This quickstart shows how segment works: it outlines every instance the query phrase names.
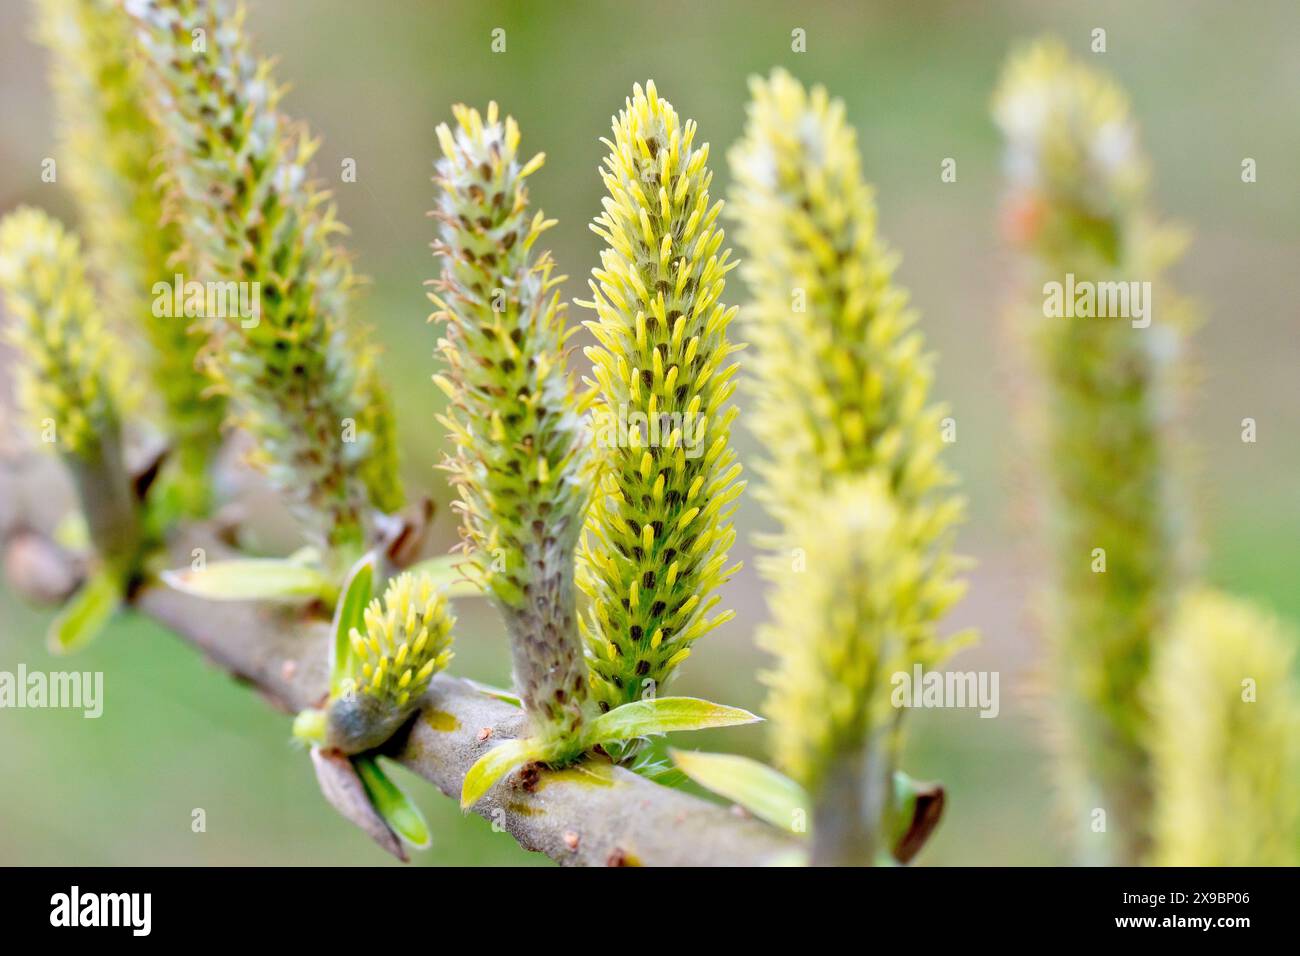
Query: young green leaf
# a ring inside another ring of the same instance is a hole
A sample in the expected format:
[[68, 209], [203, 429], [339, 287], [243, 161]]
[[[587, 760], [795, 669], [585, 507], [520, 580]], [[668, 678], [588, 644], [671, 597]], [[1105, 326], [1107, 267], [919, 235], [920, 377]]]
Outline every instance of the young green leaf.
[[517, 694], [470, 679], [464, 680], [475, 689], [488, 696], [518, 708], [523, 708], [523, 702]]
[[122, 581], [115, 571], [104, 569], [92, 575], [53, 621], [47, 635], [47, 644], [52, 654], [68, 654], [77, 651], [92, 641], [109, 621], [122, 601]]
[[328, 599], [335, 590], [335, 585], [321, 569], [286, 559], [240, 559], [211, 563], [200, 569], [185, 569], [162, 572], [160, 576], [163, 582], [174, 589], [209, 600], [282, 600], [293, 601], [317, 598]]
[[[764, 821], [793, 833], [806, 834], [809, 828], [798, 824], [811, 816], [812, 801], [807, 792], [794, 780], [758, 761], [737, 755], [670, 750], [669, 754], [675, 765], [695, 782], [721, 797], [730, 800]], [[910, 862], [924, 845], [939, 823], [944, 805], [944, 789], [938, 784], [919, 783], [900, 770], [893, 773], [893, 799], [889, 828], [891, 859], [879, 858], [876, 865]]]
[[342, 683], [349, 673], [350, 635], [352, 629], [365, 630], [364, 613], [372, 595], [375, 569], [377, 558], [374, 552], [370, 552], [354, 565], [337, 604], [332, 625], [333, 639], [331, 643], [330, 668], [330, 697], [337, 696], [341, 689]]
[[[668, 752], [676, 766], [699, 785], [739, 805], [760, 819], [780, 828], [796, 833], [806, 832], [812, 804], [806, 791], [794, 780], [761, 762], [739, 755], [672, 750]], [[804, 826], [798, 827], [801, 820], [805, 822]]]
[[747, 711], [690, 697], [666, 697], [627, 703], [597, 717], [587, 728], [586, 737], [589, 746], [628, 740], [639, 737], [676, 731], [688, 731], [753, 723], [763, 719]]
[[504, 742], [485, 753], [470, 769], [463, 782], [461, 798], [461, 809], [469, 809], [500, 779], [515, 768], [527, 762], [546, 760], [554, 749], [535, 739], [524, 738]]
[[[755, 722], [762, 719], [744, 710], [693, 698], [669, 697], [628, 703], [601, 715], [587, 725], [578, 746], [578, 752], [600, 745], [614, 744], [654, 734], [730, 726]], [[575, 756], [573, 742], [539, 740], [527, 738], [507, 742], [490, 750], [472, 766], [463, 784], [461, 802], [462, 808], [471, 807], [500, 778], [524, 762], [566, 762]]]
[[386, 774], [377, 762], [376, 757], [354, 757], [354, 763], [373, 805], [387, 824], [402, 840], [419, 849], [427, 848], [431, 842], [431, 835], [421, 811], [409, 798]]

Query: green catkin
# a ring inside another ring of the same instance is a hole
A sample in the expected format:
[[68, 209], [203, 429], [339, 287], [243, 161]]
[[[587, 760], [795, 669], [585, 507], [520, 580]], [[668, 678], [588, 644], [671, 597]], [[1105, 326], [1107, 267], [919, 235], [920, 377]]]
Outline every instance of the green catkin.
[[[260, 283], [259, 315], [226, 314], [203, 319], [214, 352], [209, 367], [220, 389], [234, 400], [236, 422], [257, 439], [256, 461], [313, 536], [332, 550], [333, 563], [343, 566], [364, 547], [373, 505], [391, 505], [394, 499], [389, 417], [376, 402], [375, 354], [359, 328], [349, 327], [348, 313], [356, 280], [336, 237], [344, 231], [327, 196], [309, 177], [308, 164], [318, 144], [277, 110], [283, 91], [271, 76], [271, 63], [252, 54], [244, 28], [245, 10], [226, 0], [127, 0], [150, 71], [154, 110], [170, 136], [176, 193], [198, 279], [229, 282]], [[381, 477], [373, 474], [375, 446], [386, 461]]]
[[719, 587], [739, 569], [726, 564], [735, 535], [731, 520], [744, 485], [730, 440], [736, 347], [726, 336], [735, 311], [721, 303], [726, 275], [734, 266], [717, 221], [723, 203], [709, 203], [708, 145], [695, 145], [695, 121], [682, 121], [651, 83], [638, 87], [613, 123], [613, 137], [601, 174], [609, 194], [592, 228], [607, 244], [590, 283], [597, 320], [586, 323], [599, 344], [586, 350], [598, 396], [592, 416], [601, 464], [599, 486], [586, 522], [579, 580], [592, 602], [590, 616], [582, 621], [595, 699], [603, 710], [659, 693], [698, 639], [733, 616], [731, 611], [715, 613]]
[[352, 755], [379, 746], [395, 732], [427, 689], [433, 676], [446, 668], [452, 657], [452, 632], [455, 622], [447, 600], [430, 576], [406, 572], [390, 581], [382, 598], [374, 598], [364, 612], [365, 634], [354, 628], [350, 631], [350, 673], [338, 697], [330, 705], [327, 716], [325, 745]]
[[1156, 655], [1150, 687], [1151, 747], [1155, 785], [1154, 864], [1177, 866], [1300, 866], [1300, 690], [1293, 676], [1295, 649], [1300, 646], [1300, 636], [1244, 601], [1200, 590], [1181, 598], [1167, 638]]
[[845, 121], [843, 102], [831, 100], [822, 86], [808, 92], [787, 72], [777, 69], [769, 80], [753, 79], [746, 134], [729, 156], [735, 182], [730, 209], [745, 256], [741, 274], [753, 291], [754, 303], [744, 313], [744, 329], [754, 353], [750, 361], [751, 427], [766, 449], [758, 495], [779, 520], [841, 479], [880, 469], [889, 477], [891, 490], [905, 508], [933, 502], [947, 517], [935, 530], [951, 525], [960, 513], [960, 500], [944, 492], [955, 480], [941, 461], [943, 406], [928, 404], [933, 368], [904, 292], [891, 281], [897, 261], [877, 236], [874, 194], [862, 176], [854, 129]]
[[196, 365], [202, 338], [191, 331], [191, 320], [154, 307], [154, 284], [172, 283], [175, 272], [184, 270], [173, 260], [180, 244], [180, 230], [167, 218], [157, 159], [162, 146], [161, 132], [147, 113], [141, 64], [134, 55], [131, 23], [116, 0], [38, 0], [39, 35], [52, 54], [51, 76], [59, 119], [62, 168], [78, 201], [92, 266], [101, 284], [105, 319], [118, 330], [144, 329], [149, 345], [152, 386], [160, 397], [165, 428], [173, 444], [168, 474], [183, 513], [194, 515], [205, 513], [209, 503], [208, 467], [219, 439], [224, 410], [220, 397], [204, 394], [210, 383]]
[[1186, 307], [1160, 281], [1160, 273], [1180, 252], [1182, 237], [1152, 223], [1146, 209], [1147, 170], [1124, 94], [1110, 79], [1071, 59], [1061, 45], [1047, 40], [1022, 51], [1009, 62], [994, 100], [994, 115], [1007, 140], [1008, 232], [1025, 254], [1029, 288], [1036, 293], [1049, 282], [1084, 281], [1151, 281], [1154, 318], [1149, 328], [1134, 328], [1129, 318], [1051, 317], [1036, 295], [1024, 310], [1023, 323], [1045, 386], [1043, 454], [1049, 471], [1055, 573], [1046, 625], [1053, 647], [1054, 697], [1059, 701], [1061, 790], [1075, 824], [1096, 807], [1104, 808], [1117, 862], [1136, 863], [1147, 851], [1151, 793], [1150, 766], [1143, 744], [1150, 716], [1142, 692], [1158, 637], [1167, 623], [1184, 562], [1171, 495], [1169, 437], [1171, 383], [1187, 322]]
[[742, 319], [754, 350], [748, 387], [753, 402], [752, 427], [765, 449], [759, 497], [780, 523], [761, 567], [770, 584], [772, 623], [760, 629], [759, 642], [778, 657], [768, 704], [777, 762], [814, 794], [814, 862], [872, 862], [900, 742], [900, 713], [890, 702], [890, 674], [940, 664], [956, 645], [938, 640], [937, 623], [965, 589], [949, 546], [965, 502], [950, 491], [955, 479], [941, 461], [943, 407], [928, 404], [932, 368], [902, 291], [891, 283], [895, 260], [876, 235], [876, 208], [862, 175], [854, 131], [845, 121], [843, 104], [818, 87], [810, 93], [782, 69], [766, 80], [753, 79], [746, 132], [729, 156], [735, 182], [731, 210], [746, 257], [741, 271], [755, 297]]
[[831, 865], [869, 863], [883, 850], [890, 788], [901, 742], [897, 731], [899, 713], [892, 699], [895, 673], [908, 673], [920, 659], [916, 645], [918, 631], [929, 630], [959, 597], [962, 589], [952, 583], [952, 559], [945, 553], [931, 554], [927, 516], [899, 508], [882, 472], [838, 481], [831, 492], [811, 498], [786, 528], [789, 539], [805, 543], [796, 566], [786, 555], [766, 555], [761, 566], [771, 585], [772, 622], [760, 630], [759, 644], [777, 657], [777, 667], [764, 677], [771, 688], [767, 703], [777, 763], [813, 795], [813, 863]]
[[123, 456], [121, 425], [128, 398], [126, 371], [105, 328], [77, 238], [40, 210], [22, 207], [0, 220], [0, 288], [12, 319], [7, 335], [23, 359], [16, 371], [18, 402], [35, 433], [51, 443], [71, 471], [89, 521], [92, 540], [102, 558], [127, 574], [137, 557], [141, 534], [133, 492]]
[[457, 452], [447, 463], [460, 494], [459, 510], [473, 574], [505, 616], [512, 648], [515, 682], [540, 737], [570, 740], [583, 720], [587, 694], [586, 673], [575, 618], [574, 552], [589, 494], [587, 440], [565, 361], [568, 332], [549, 253], [532, 251], [538, 236], [552, 223], [529, 213], [526, 178], [543, 164], [542, 154], [520, 163], [518, 127], [510, 117], [501, 123], [494, 103], [485, 117], [463, 106], [455, 107], [456, 129], [437, 128], [444, 156], [437, 164], [439, 240], [434, 246], [444, 265], [433, 300], [447, 332], [439, 345], [450, 372], [434, 379], [451, 400], [443, 421], [455, 440]]

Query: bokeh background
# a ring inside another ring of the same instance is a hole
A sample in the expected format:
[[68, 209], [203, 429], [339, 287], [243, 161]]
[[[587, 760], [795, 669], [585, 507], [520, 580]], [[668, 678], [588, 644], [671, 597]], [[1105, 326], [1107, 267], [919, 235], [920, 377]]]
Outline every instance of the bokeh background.
[[[1296, 566], [1300, 485], [1300, 187], [1300, 12], [1293, 0], [1097, 2], [658, 2], [521, 3], [408, 0], [253, 0], [249, 19], [260, 51], [280, 57], [278, 76], [293, 85], [284, 107], [324, 137], [317, 172], [334, 186], [360, 270], [374, 279], [358, 308], [385, 340], [411, 491], [432, 494], [442, 505], [437, 532], [448, 546], [456, 534], [438, 461], [444, 449], [423, 281], [437, 271], [428, 249], [434, 129], [458, 100], [481, 106], [495, 98], [521, 122], [526, 148], [547, 152], [546, 169], [531, 180], [534, 202], [560, 221], [547, 237], [579, 298], [600, 244], [586, 226], [600, 206], [600, 138], [634, 82], [650, 78], [712, 145], [717, 196], [730, 180], [722, 155], [741, 130], [748, 75], [780, 65], [844, 98], [879, 198], [881, 230], [903, 257], [899, 278], [910, 290], [938, 364], [936, 397], [951, 404], [959, 435], [949, 454], [972, 504], [960, 548], [977, 559], [969, 596], [950, 618], [953, 629], [976, 624], [984, 639], [950, 666], [1001, 672], [1002, 714], [991, 721], [971, 710], [914, 712], [906, 767], [916, 776], [945, 781], [949, 815], [919, 861], [928, 865], [1064, 863], [1068, 825], [1055, 817], [1036, 687], [1041, 651], [1024, 611], [1038, 573], [1013, 519], [1027, 451], [1017, 434], [1006, 381], [1012, 370], [998, 317], [1013, 292], [997, 232], [1001, 150], [986, 109], [999, 67], [1012, 44], [1048, 31], [1116, 75], [1130, 92], [1152, 157], [1158, 207], [1193, 230], [1196, 241], [1175, 276], [1201, 303], [1208, 320], [1196, 340], [1204, 380], [1189, 409], [1189, 430], [1200, 450], [1195, 492], [1210, 578], [1300, 621]], [[50, 659], [41, 638], [48, 617], [0, 590], [0, 668], [104, 670], [107, 706], [99, 721], [62, 711], [0, 711], [0, 864], [385, 864], [388, 859], [323, 803], [306, 759], [289, 745], [289, 722], [151, 623], [125, 617], [75, 662]], [[25, 0], [3, 0], [0, 16], [0, 213], [26, 201], [76, 221], [66, 186], [40, 182], [41, 159], [56, 156], [44, 51], [32, 42], [32, 13]], [[752, 634], [765, 609], [752, 561], [724, 593], [739, 617], [698, 645], [674, 690], [758, 709], [763, 701]], [[437, 837], [419, 864], [545, 864], [412, 780]], [[491, 682], [509, 681], [505, 640], [490, 612], [464, 604], [455, 670]], [[689, 742], [763, 755], [763, 730], [746, 728]], [[752, 501], [740, 510], [741, 541], [765, 521]], [[1088, 53], [1091, 28], [1107, 29], [1108, 53]], [[46, 507], [60, 489], [46, 487], [19, 507]], [[356, 159], [358, 182], [338, 183], [342, 158]], [[1258, 420], [1258, 443], [1241, 443], [1240, 420]], [[1240, 161], [1257, 159], [1258, 183], [1241, 183]], [[957, 182], [939, 181], [943, 157], [958, 162]], [[791, 52], [792, 29], [806, 30], [807, 53]], [[206, 810], [207, 832], [191, 833], [192, 809]], [[506, 53], [490, 52], [493, 29], [506, 30]], [[741, 417], [742, 456], [755, 453]], [[744, 301], [737, 279], [726, 300]]]

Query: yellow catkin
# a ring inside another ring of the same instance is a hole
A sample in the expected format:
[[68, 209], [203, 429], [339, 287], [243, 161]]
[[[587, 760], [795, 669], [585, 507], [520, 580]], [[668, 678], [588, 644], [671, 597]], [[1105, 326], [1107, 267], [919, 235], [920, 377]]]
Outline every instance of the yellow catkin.
[[121, 428], [125, 410], [131, 403], [126, 380], [131, 367], [117, 356], [115, 345], [105, 328], [96, 296], [87, 276], [78, 238], [40, 210], [22, 207], [0, 220], [0, 290], [12, 319], [7, 335], [22, 358], [16, 370], [18, 403], [28, 423], [28, 434], [57, 451], [73, 476], [90, 528], [91, 537], [101, 557], [128, 574], [139, 556], [140, 534], [138, 507], [126, 466]]
[[741, 318], [751, 344], [747, 383], [754, 409], [746, 419], [764, 447], [759, 496], [780, 523], [779, 531], [763, 540], [772, 622], [760, 630], [759, 642], [777, 657], [768, 704], [777, 763], [809, 789], [814, 799], [814, 858], [823, 862], [873, 862], [897, 756], [899, 715], [890, 701], [892, 672], [939, 665], [955, 645], [938, 639], [937, 623], [963, 590], [949, 545], [964, 504], [950, 489], [954, 478], [941, 461], [943, 408], [928, 403], [932, 372], [904, 293], [892, 283], [893, 258], [876, 235], [876, 209], [842, 105], [819, 87], [809, 92], [781, 69], [768, 80], [754, 79], [745, 135], [729, 154], [734, 177], [731, 206], [746, 259], [741, 271], [755, 297]]
[[443, 670], [452, 658], [452, 631], [455, 621], [446, 598], [430, 576], [406, 572], [390, 581], [382, 598], [374, 598], [364, 613], [365, 636], [355, 627], [350, 635], [354, 684], [360, 692], [381, 698], [396, 708], [403, 708], [423, 694], [434, 674]]
[[61, 151], [59, 167], [77, 198], [89, 259], [102, 290], [104, 315], [109, 325], [128, 334], [143, 330], [151, 381], [172, 449], [163, 476], [183, 514], [202, 514], [209, 505], [208, 467], [219, 440], [225, 402], [209, 391], [210, 382], [196, 364], [203, 338], [193, 331], [193, 319], [172, 313], [173, 276], [189, 272], [180, 260], [181, 230], [165, 209], [165, 167], [159, 161], [164, 135], [148, 114], [141, 62], [135, 57], [133, 29], [118, 0], [37, 0], [38, 34], [51, 53], [50, 78], [55, 95]]
[[1154, 864], [1177, 866], [1300, 866], [1300, 691], [1293, 667], [1300, 634], [1246, 602], [1209, 591], [1198, 591], [1181, 598], [1167, 638], [1156, 655], [1147, 701], [1152, 715], [1150, 738], [1155, 786]]
[[23, 207], [5, 217], [0, 227], [0, 290], [14, 319], [8, 336], [25, 360], [17, 370], [19, 402], [31, 424], [30, 433], [38, 436], [47, 423], [54, 428], [48, 440], [63, 454], [82, 457], [97, 455], [103, 437], [120, 429], [125, 381], [123, 364], [115, 360], [113, 341], [106, 330], [97, 298], [87, 276], [79, 239], [40, 210]]
[[[600, 483], [587, 518], [579, 579], [595, 607], [583, 623], [596, 699], [604, 710], [660, 692], [692, 643], [726, 619], [714, 614], [719, 588], [736, 570], [725, 562], [734, 537], [731, 519], [743, 486], [730, 442], [736, 367], [727, 331], [736, 310], [721, 303], [726, 275], [734, 266], [717, 223], [722, 203], [711, 201], [707, 144], [697, 144], [695, 122], [682, 119], [651, 83], [636, 89], [613, 122], [613, 135], [601, 173], [608, 195], [592, 229], [607, 244], [590, 283], [596, 320], [586, 323], [599, 343], [587, 349], [596, 393], [593, 421], [601, 467]], [[612, 658], [601, 649], [615, 647]]]

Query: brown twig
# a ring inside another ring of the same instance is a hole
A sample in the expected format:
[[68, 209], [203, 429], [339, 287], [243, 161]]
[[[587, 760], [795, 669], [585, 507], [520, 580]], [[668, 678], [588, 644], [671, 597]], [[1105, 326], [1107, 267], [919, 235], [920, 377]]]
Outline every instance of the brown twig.
[[[530, 766], [498, 783], [473, 810], [513, 836], [524, 849], [541, 852], [563, 865], [761, 865], [778, 860], [798, 847], [792, 838], [761, 822], [731, 814], [725, 808], [656, 784], [625, 769], [602, 762], [590, 762], [561, 771]], [[240, 681], [247, 683], [287, 714], [320, 703], [327, 690], [327, 623], [297, 610], [234, 602], [214, 603], [148, 582], [133, 595], [133, 609], [160, 622]], [[435, 677], [421, 710], [402, 733], [386, 747], [387, 755], [457, 799], [466, 772], [484, 751], [524, 732], [524, 712], [465, 681], [443, 674]], [[176, 564], [189, 564], [192, 548], [203, 547], [210, 562], [226, 550], [211, 529], [198, 527], [179, 537], [173, 548]]]

